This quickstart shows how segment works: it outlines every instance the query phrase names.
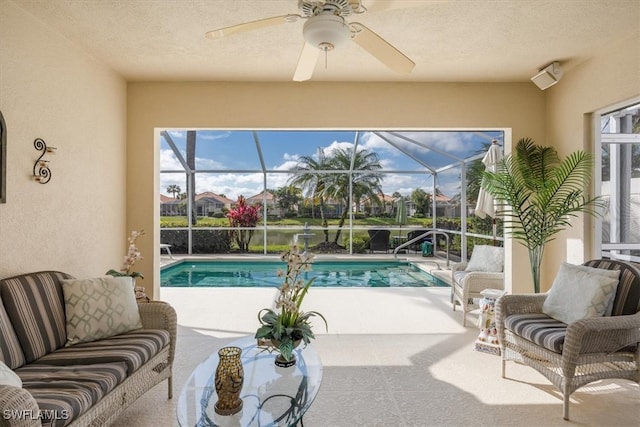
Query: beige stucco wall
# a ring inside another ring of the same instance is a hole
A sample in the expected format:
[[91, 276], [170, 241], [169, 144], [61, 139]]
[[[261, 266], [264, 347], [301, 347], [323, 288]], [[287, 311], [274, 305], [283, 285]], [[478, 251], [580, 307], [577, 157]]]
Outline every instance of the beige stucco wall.
[[[545, 130], [544, 113], [544, 94], [531, 83], [499, 84], [388, 84], [318, 83], [309, 82], [301, 84], [289, 83], [280, 84], [196, 83], [129, 83], [128, 88], [128, 170], [129, 178], [128, 197], [128, 224], [154, 230], [152, 243], [148, 238], [142, 247], [143, 253], [159, 253], [159, 228], [156, 222], [158, 206], [158, 141], [154, 140], [154, 128], [176, 127], [181, 128], [437, 128], [512, 128], [514, 141], [527, 135], [543, 142]], [[145, 275], [154, 275], [153, 283], [157, 286], [159, 282], [158, 258], [143, 260]], [[517, 249], [513, 270], [528, 271], [526, 253]], [[523, 290], [527, 283], [517, 279], [514, 283], [515, 291]]]
[[[108, 268], [119, 267], [126, 248], [125, 208], [126, 180], [125, 136], [126, 114], [126, 82], [114, 72], [85, 54], [67, 40], [10, 2], [3, 2], [0, 13], [0, 108], [5, 118], [8, 132], [7, 163], [7, 204], [0, 204], [0, 277], [46, 269], [62, 270], [79, 277], [103, 275]], [[43, 138], [49, 146], [57, 147], [57, 154], [44, 156], [51, 161], [52, 180], [43, 186], [32, 180], [33, 164], [40, 154], [32, 144], [37, 137]]]
[[[563, 157], [578, 149], [588, 150], [593, 153], [594, 146], [592, 113], [605, 110], [613, 105], [634, 98], [637, 103], [640, 96], [640, 32], [635, 32], [615, 45], [609, 46], [598, 56], [576, 67], [564, 76], [560, 82], [547, 91], [547, 131], [546, 140], [557, 149]], [[598, 256], [594, 251], [594, 220], [590, 217], [581, 216], [572, 220], [572, 227], [559, 235], [558, 239], [547, 246], [542, 273], [541, 290], [550, 288], [561, 261], [565, 261], [577, 264]]]

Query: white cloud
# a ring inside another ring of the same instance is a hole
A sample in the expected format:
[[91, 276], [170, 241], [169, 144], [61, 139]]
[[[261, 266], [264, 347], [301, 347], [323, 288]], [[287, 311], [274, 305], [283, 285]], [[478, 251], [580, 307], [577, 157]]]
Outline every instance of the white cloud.
[[160, 151], [160, 170], [184, 170], [181, 164], [177, 159], [173, 153], [173, 151], [169, 149], [165, 149]]
[[[160, 149], [160, 170], [184, 170], [183, 166], [174, 154], [173, 150], [169, 149]], [[196, 157], [196, 169], [204, 170], [217, 169], [224, 169], [225, 167], [223, 164], [214, 160], [200, 157]], [[181, 152], [183, 158], [187, 156], [185, 152]]]
[[220, 162], [216, 161], [212, 159], [208, 159], [204, 158], [196, 157], [196, 169], [203, 170], [214, 170], [225, 169], [225, 165]]
[[371, 132], [365, 132], [361, 137], [361, 142], [360, 146], [369, 150], [379, 153], [382, 151], [386, 155], [394, 156], [395, 157], [404, 156], [404, 154], [402, 153], [379, 136]]
[[295, 160], [286, 160], [286, 161], [274, 167], [272, 170], [277, 170], [281, 171], [284, 170], [286, 171], [295, 169], [299, 161]]
[[336, 151], [339, 149], [347, 150], [348, 149], [352, 149], [354, 144], [350, 142], [343, 142], [333, 141], [329, 146], [325, 147], [322, 148], [324, 148], [324, 152], [326, 156], [330, 156]]
[[231, 131], [222, 132], [218, 133], [206, 132], [207, 131], [203, 132], [199, 132], [198, 135], [199, 139], [206, 140], [211, 140], [226, 139], [230, 137], [231, 135]]

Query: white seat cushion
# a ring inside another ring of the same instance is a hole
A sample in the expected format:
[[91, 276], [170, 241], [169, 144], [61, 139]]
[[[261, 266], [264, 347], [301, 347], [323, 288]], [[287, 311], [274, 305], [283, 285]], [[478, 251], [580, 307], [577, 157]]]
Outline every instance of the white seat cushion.
[[468, 271], [495, 272], [502, 272], [504, 267], [504, 251], [502, 247], [483, 245], [475, 245], [470, 260], [465, 270]]

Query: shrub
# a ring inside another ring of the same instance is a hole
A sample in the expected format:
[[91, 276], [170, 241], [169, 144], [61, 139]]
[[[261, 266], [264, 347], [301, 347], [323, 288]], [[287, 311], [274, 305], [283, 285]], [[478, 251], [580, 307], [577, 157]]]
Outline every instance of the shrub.
[[[368, 247], [368, 239], [360, 236], [353, 236], [352, 242], [353, 244], [353, 253], [364, 253]], [[349, 237], [345, 235], [344, 241], [344, 245], [348, 250], [349, 244]]]
[[231, 232], [233, 239], [237, 244], [241, 252], [248, 252], [250, 242], [255, 230], [251, 230], [243, 229], [243, 227], [255, 227], [260, 219], [260, 205], [248, 205], [245, 198], [239, 195], [235, 207], [228, 212], [227, 215], [231, 227], [237, 227], [238, 229]]
[[[193, 246], [192, 253], [229, 253], [231, 248], [231, 239], [228, 231], [224, 230], [211, 230], [193, 229], [192, 240]], [[163, 229], [161, 232], [161, 243], [172, 244], [171, 251], [177, 254], [188, 254], [188, 230], [183, 230]]]

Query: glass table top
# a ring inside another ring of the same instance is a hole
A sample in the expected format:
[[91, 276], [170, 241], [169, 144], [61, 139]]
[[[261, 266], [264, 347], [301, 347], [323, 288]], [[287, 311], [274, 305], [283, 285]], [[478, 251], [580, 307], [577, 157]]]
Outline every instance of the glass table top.
[[295, 425], [309, 408], [316, 396], [322, 382], [323, 370], [321, 362], [314, 348], [310, 345], [305, 348], [301, 345], [294, 350], [297, 360], [294, 366], [286, 368], [277, 367], [274, 363], [277, 352], [271, 352], [265, 347], [258, 347], [255, 338], [248, 336], [227, 344], [241, 348], [244, 379], [241, 395], [243, 402], [243, 409], [234, 415], [224, 416], [218, 414], [213, 410], [217, 399], [214, 383], [215, 373], [219, 361], [218, 348], [214, 350], [211, 356], [196, 367], [180, 393], [177, 406], [177, 418], [180, 426], [236, 426], [241, 427], [288, 426]]

